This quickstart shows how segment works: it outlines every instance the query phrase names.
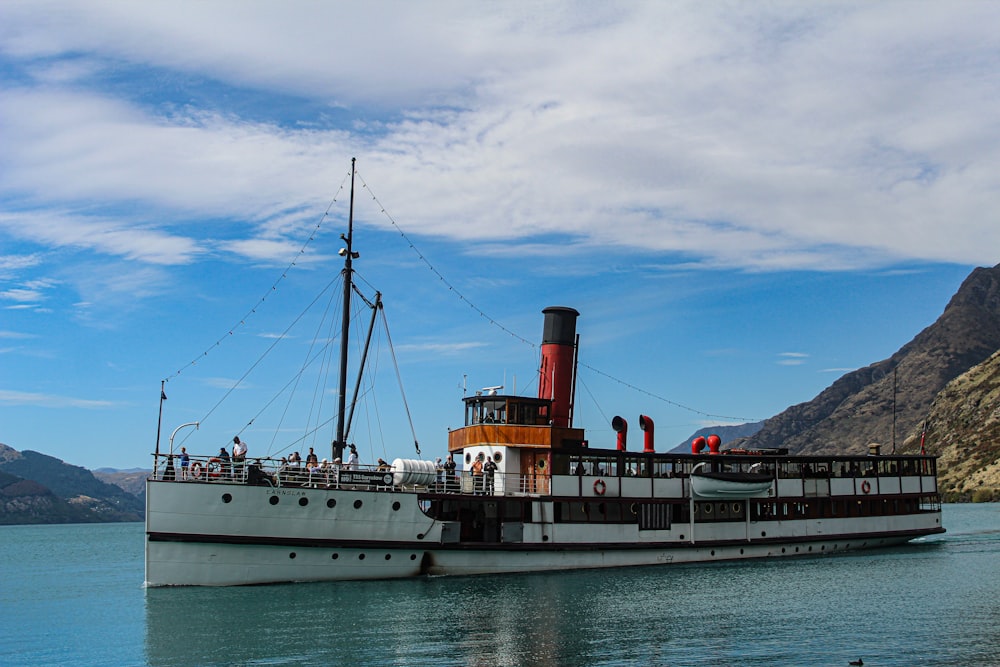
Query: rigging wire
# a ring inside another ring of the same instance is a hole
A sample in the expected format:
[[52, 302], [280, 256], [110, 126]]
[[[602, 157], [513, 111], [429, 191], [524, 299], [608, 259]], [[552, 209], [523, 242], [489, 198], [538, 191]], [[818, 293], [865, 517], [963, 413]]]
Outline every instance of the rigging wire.
[[397, 379], [399, 385], [406, 414], [414, 441], [415, 451], [419, 457], [421, 453], [411, 414], [406, 398], [398, 363], [392, 343], [387, 321], [383, 307], [381, 314], [385, 329], [387, 340]]
[[[396, 230], [425, 266], [459, 299], [491, 324], [519, 341], [528, 345], [540, 353], [540, 345], [512, 331], [490, 316], [463, 294], [429, 261], [386, 209], [359, 172], [357, 177], [382, 214]], [[628, 388], [677, 408], [705, 417], [730, 421], [759, 421], [759, 418], [753, 418], [712, 414], [663, 397], [608, 374], [584, 363], [579, 363], [580, 366]]]
[[436, 275], [440, 281], [462, 301], [491, 324], [503, 331], [517, 340], [534, 348], [538, 347], [535, 343], [512, 331], [490, 316], [471, 301], [440, 273], [429, 261], [400, 227], [396, 221], [388, 212], [359, 173], [357, 177], [360, 181], [363, 189], [368, 191], [369, 195], [376, 204], [380, 211], [408, 244], [410, 248], [432, 273]]
[[[282, 333], [278, 335], [251, 366], [244, 373], [223, 395], [208, 411], [199, 422], [204, 424], [208, 419], [264, 360], [274, 349], [281, 342], [287, 337], [289, 332], [311, 309], [324, 293], [339, 280], [339, 276], [330, 281], [312, 301], [299, 313]], [[284, 388], [241, 428], [237, 435], [242, 433], [253, 424], [257, 417], [261, 415], [267, 407], [271, 405], [281, 392], [297, 380], [293, 378]], [[192, 431], [185, 435], [184, 441], [191, 436]], [[305, 370], [300, 368], [299, 375]]]
[[235, 331], [246, 325], [246, 321], [255, 314], [271, 293], [276, 291], [279, 285], [287, 276], [289, 271], [296, 266], [299, 260], [305, 253], [309, 245], [315, 240], [320, 229], [330, 214], [331, 209], [338, 202], [338, 198], [343, 191], [351, 172], [348, 172], [320, 219], [314, 227], [310, 235], [300, 248], [297, 254], [271, 286], [260, 298], [256, 303], [243, 317], [212, 345], [196, 357], [163, 380], [164, 384], [173, 379], [205, 357], [229, 337], [233, 336]]

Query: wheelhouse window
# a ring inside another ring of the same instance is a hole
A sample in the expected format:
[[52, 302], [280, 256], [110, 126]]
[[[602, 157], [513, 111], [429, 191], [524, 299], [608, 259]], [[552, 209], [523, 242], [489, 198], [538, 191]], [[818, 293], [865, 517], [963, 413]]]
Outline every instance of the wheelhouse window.
[[481, 424], [512, 424], [538, 426], [550, 424], [551, 400], [513, 396], [491, 395], [483, 395], [464, 398], [466, 408], [465, 421], [466, 426]]

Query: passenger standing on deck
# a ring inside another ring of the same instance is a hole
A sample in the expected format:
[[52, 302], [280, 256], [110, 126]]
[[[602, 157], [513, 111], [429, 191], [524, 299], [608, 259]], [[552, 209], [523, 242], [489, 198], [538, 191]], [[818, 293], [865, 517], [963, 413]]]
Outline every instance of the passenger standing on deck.
[[318, 458], [314, 451], [314, 448], [310, 447], [308, 456], [307, 454], [305, 463], [307, 468], [311, 465], [315, 465], [319, 463]]
[[342, 459], [338, 457], [334, 459], [331, 469], [331, 473], [332, 483], [336, 488], [339, 488], [339, 477], [340, 471], [342, 467]]
[[220, 460], [220, 476], [227, 479], [230, 475], [230, 456], [225, 447], [220, 447], [220, 451], [218, 457]]
[[243, 468], [248, 448], [245, 442], [242, 442], [238, 436], [234, 436], [233, 441], [234, 442], [232, 456], [234, 477], [243, 477]]
[[484, 493], [487, 495], [493, 495], [494, 491], [494, 473], [497, 471], [498, 467], [492, 457], [488, 457], [483, 467], [484, 475]]
[[189, 469], [190, 463], [190, 459], [185, 447], [181, 447], [180, 461], [181, 473], [181, 479], [184, 480], [188, 478]]
[[349, 470], [357, 469], [359, 464], [359, 460], [355, 444], [351, 444], [349, 447], [349, 454], [346, 462], [343, 468]]
[[477, 457], [472, 464], [471, 471], [473, 482], [474, 494], [479, 495], [482, 491], [483, 463], [481, 458]]
[[446, 461], [444, 462], [443, 466], [445, 473], [445, 479], [446, 491], [454, 491], [455, 482], [455, 476], [456, 464], [452, 454], [449, 454]]
[[436, 489], [440, 492], [444, 488], [443, 483], [445, 478], [444, 471], [441, 458], [438, 456], [435, 462], [436, 478]]

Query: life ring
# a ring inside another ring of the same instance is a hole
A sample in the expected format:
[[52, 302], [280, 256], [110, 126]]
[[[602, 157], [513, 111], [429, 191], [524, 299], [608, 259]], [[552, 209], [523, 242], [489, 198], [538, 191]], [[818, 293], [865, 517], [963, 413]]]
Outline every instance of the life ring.
[[603, 496], [606, 491], [606, 484], [603, 479], [597, 479], [594, 483], [593, 488], [594, 492], [599, 496]]
[[190, 470], [190, 476], [195, 479], [200, 478], [202, 471], [202, 464], [196, 461], [191, 465]]
[[214, 478], [220, 477], [222, 469], [221, 460], [217, 457], [213, 457], [209, 459], [206, 467], [207, 477]]
[[869, 481], [868, 480], [864, 480], [861, 485], [861, 489], [864, 494], [868, 494], [871, 490], [871, 486]]

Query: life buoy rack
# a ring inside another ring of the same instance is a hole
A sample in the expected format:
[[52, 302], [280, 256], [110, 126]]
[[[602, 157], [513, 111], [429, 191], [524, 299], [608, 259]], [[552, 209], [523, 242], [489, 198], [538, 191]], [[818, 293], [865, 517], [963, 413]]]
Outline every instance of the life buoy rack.
[[868, 480], [864, 480], [861, 485], [861, 489], [864, 494], [869, 494], [871, 490], [871, 485], [869, 481]]
[[199, 478], [201, 475], [203, 467], [201, 463], [196, 461], [191, 465], [190, 470], [190, 476], [195, 479]]
[[211, 457], [208, 461], [206, 468], [207, 477], [214, 478], [220, 477], [222, 470], [222, 465], [221, 460], [217, 457]]
[[597, 479], [594, 483], [593, 488], [594, 492], [599, 496], [603, 496], [605, 494], [607, 486], [603, 479]]

